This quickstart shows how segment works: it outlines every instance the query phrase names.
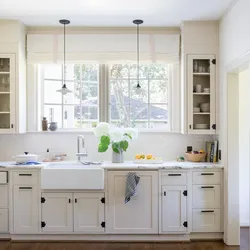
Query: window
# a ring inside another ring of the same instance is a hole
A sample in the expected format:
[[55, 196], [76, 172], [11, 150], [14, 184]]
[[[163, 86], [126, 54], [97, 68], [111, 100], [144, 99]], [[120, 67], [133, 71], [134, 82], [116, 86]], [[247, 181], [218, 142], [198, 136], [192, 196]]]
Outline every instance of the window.
[[67, 64], [66, 69], [66, 81], [67, 87], [73, 92], [64, 96], [56, 91], [62, 87], [63, 71], [62, 65], [53, 64], [49, 65], [39, 65], [40, 89], [42, 94], [39, 98], [41, 99], [41, 114], [38, 118], [39, 122], [42, 116], [46, 116], [49, 122], [53, 121], [58, 122], [58, 127], [62, 129], [82, 129], [94, 127], [98, 122], [103, 121], [110, 122], [118, 126], [126, 127], [129, 126], [140, 128], [144, 128], [169, 131], [170, 116], [169, 111], [169, 102], [170, 84], [172, 65], [162, 64], [146, 64], [140, 65], [140, 73], [139, 80], [141, 88], [138, 92], [136, 88], [137, 82], [137, 64], [114, 64], [110, 65], [88, 64]]
[[169, 65], [156, 64], [140, 65], [139, 81], [141, 89], [136, 89], [137, 81], [137, 64], [115, 64], [110, 66], [110, 121], [119, 126], [129, 126], [141, 128], [167, 128], [169, 123], [168, 103], [169, 83], [168, 85]]
[[66, 66], [66, 80], [67, 88], [73, 92], [66, 95], [63, 95], [56, 91], [62, 87], [63, 71], [62, 65], [55, 65], [45, 65], [41, 66], [42, 76], [42, 82], [41, 87], [43, 95], [42, 116], [47, 117], [49, 122], [53, 121], [58, 122], [58, 127], [66, 129], [79, 128], [92, 128], [99, 120], [99, 64], [71, 64]]

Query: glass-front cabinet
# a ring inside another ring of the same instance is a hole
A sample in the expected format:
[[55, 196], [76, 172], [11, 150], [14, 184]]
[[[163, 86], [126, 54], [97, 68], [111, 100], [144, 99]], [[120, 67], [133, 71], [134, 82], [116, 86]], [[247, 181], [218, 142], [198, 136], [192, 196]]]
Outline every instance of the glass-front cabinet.
[[187, 66], [188, 74], [187, 72], [188, 82], [188, 134], [215, 134], [216, 128], [215, 104], [216, 100], [215, 97], [216, 67], [216, 62], [215, 55], [187, 55], [187, 61], [188, 65]]
[[14, 132], [15, 110], [15, 59], [15, 55], [13, 54], [0, 54], [0, 133], [10, 133]]

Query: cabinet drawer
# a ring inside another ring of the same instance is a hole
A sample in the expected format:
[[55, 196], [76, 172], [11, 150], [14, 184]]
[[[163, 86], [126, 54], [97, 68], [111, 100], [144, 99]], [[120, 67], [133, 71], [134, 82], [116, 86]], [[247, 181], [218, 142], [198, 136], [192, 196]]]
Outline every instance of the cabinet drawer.
[[8, 206], [8, 186], [6, 185], [0, 185], [0, 208], [7, 208]]
[[174, 172], [170, 172], [166, 173], [162, 173], [161, 180], [161, 185], [172, 185], [170, 186], [177, 185], [186, 185], [187, 183], [187, 177], [186, 173]]
[[0, 172], [0, 184], [6, 184], [8, 181], [8, 173], [4, 171], [2, 172]]
[[220, 208], [220, 195], [221, 191], [220, 189], [220, 185], [209, 185], [211, 186], [205, 185], [193, 185], [193, 208]]
[[0, 209], [0, 233], [7, 233], [8, 231], [8, 209]]
[[195, 209], [193, 211], [193, 232], [220, 232], [221, 230], [220, 210], [221, 209], [211, 209], [207, 210]]
[[30, 171], [24, 172], [18, 171], [13, 173], [13, 184], [16, 185], [37, 185], [38, 181], [38, 174], [39, 173]]
[[217, 171], [211, 172], [213, 171], [209, 172], [205, 171], [204, 172], [200, 172], [196, 171], [198, 172], [193, 172], [193, 184], [198, 184], [202, 185], [203, 184], [220, 184], [221, 182], [221, 172], [215, 172]]

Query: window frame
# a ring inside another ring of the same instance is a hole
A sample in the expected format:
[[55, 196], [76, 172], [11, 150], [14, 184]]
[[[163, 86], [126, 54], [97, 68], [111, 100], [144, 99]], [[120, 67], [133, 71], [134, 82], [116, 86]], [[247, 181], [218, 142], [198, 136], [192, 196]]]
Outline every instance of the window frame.
[[[64, 112], [64, 107], [75, 107], [78, 105], [76, 104], [65, 104], [63, 101], [63, 95], [62, 95], [60, 104], [56, 103], [45, 103], [44, 100], [44, 86], [45, 80], [53, 81], [62, 83], [63, 79], [63, 65], [61, 65], [62, 67], [61, 75], [61, 79], [58, 79], [44, 78], [44, 72], [45, 70], [44, 65], [39, 65], [39, 69], [40, 79], [39, 89], [41, 94], [41, 99], [39, 107], [39, 117], [43, 117], [44, 115], [44, 107], [45, 105], [49, 105], [60, 106], [62, 109], [61, 113], [62, 121], [61, 119], [62, 124], [62, 128], [58, 128], [57, 132], [58, 131], [93, 131], [93, 128], [63, 128], [63, 124], [64, 118], [63, 120]], [[99, 82], [97, 98], [98, 96], [98, 101], [96, 106], [94, 104], [93, 106], [98, 108], [97, 117], [97, 123], [100, 122], [100, 109], [101, 105], [100, 100], [100, 92], [101, 94], [100, 87], [101, 84], [100, 79], [100, 64], [99, 66], [99, 73], [97, 82], [98, 84]], [[81, 112], [79, 113], [82, 113], [82, 107], [84, 107], [80, 105], [80, 108]], [[41, 130], [41, 126], [37, 129]], [[68, 82], [73, 82], [70, 80], [68, 80]], [[82, 99], [82, 97], [80, 97], [80, 102]], [[87, 106], [90, 107], [92, 107], [91, 106]]]
[[[157, 128], [138, 128], [138, 132], [149, 133], [181, 133], [181, 107], [180, 100], [181, 102], [180, 79], [180, 70], [179, 63], [175, 65], [170, 65], [168, 84], [168, 113], [169, 121], [165, 128], [155, 129]], [[34, 65], [30, 64], [27, 68], [27, 98], [28, 105], [27, 110], [28, 117], [27, 118], [27, 132], [41, 132], [41, 120], [42, 122], [41, 110], [44, 104], [43, 92], [41, 88], [41, 83], [43, 80], [41, 72], [39, 72], [42, 65]], [[110, 87], [109, 82], [110, 78], [109, 74], [110, 66], [109, 64], [99, 64], [99, 91], [98, 95], [99, 101], [99, 122], [109, 122], [110, 112]], [[93, 128], [73, 128], [69, 129], [65, 128], [61, 129], [61, 128], [55, 132], [64, 133], [93, 132]]]

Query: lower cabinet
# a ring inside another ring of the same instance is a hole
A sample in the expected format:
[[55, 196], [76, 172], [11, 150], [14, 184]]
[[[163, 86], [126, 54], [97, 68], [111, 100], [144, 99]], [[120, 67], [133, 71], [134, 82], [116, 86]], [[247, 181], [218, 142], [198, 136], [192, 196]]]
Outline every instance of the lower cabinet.
[[105, 223], [104, 220], [104, 193], [42, 193], [42, 220], [41, 224], [43, 232], [83, 232], [87, 233], [98, 232], [104, 232]]
[[161, 216], [162, 226], [161, 231], [164, 232], [186, 232], [187, 230], [187, 195], [186, 186], [162, 186], [162, 196], [161, 205], [162, 203], [161, 212]]
[[108, 171], [108, 201], [106, 214], [107, 216], [107, 233], [124, 234], [154, 234], [158, 233], [158, 208], [159, 204], [158, 179], [158, 171], [138, 171], [136, 172], [140, 178], [137, 188], [137, 195], [132, 197], [129, 202], [125, 204], [125, 191], [128, 171]]
[[39, 209], [38, 208], [39, 204], [37, 187], [35, 186], [14, 186], [13, 189], [13, 208], [14, 228], [14, 232], [23, 234], [28, 233], [36, 233], [39, 231], [38, 214]]
[[104, 232], [104, 228], [105, 224], [104, 219], [104, 194], [102, 193], [75, 193], [74, 196], [74, 231], [77, 232]]
[[220, 209], [193, 209], [193, 232], [220, 232], [221, 230], [221, 222], [220, 213], [221, 213]]
[[0, 209], [0, 233], [7, 233], [9, 231], [8, 222], [8, 209]]
[[42, 207], [41, 212], [42, 216], [42, 220], [41, 224], [43, 233], [44, 232], [72, 232], [73, 230], [73, 208], [72, 204], [73, 200], [73, 194], [71, 193], [42, 193]]

